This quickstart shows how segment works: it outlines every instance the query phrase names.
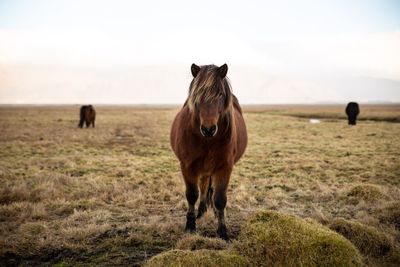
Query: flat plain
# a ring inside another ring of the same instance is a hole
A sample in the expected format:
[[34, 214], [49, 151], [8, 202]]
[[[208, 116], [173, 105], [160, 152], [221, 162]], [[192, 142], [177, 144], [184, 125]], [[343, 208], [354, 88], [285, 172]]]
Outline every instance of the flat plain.
[[[37, 265], [76, 266], [105, 265], [109, 266], [140, 265], [158, 253], [175, 248], [181, 239], [187, 236], [184, 232], [186, 207], [185, 190], [178, 163], [169, 145], [169, 132], [172, 121], [179, 108], [174, 106], [95, 106], [97, 113], [96, 128], [77, 129], [80, 106], [0, 106], [0, 263], [11, 266]], [[362, 105], [360, 119], [356, 126], [349, 127], [345, 118], [344, 105], [313, 106], [297, 105], [283, 106], [245, 106], [244, 111], [249, 137], [248, 147], [244, 156], [235, 167], [230, 182], [226, 215], [230, 235], [235, 242], [245, 220], [256, 211], [273, 210], [313, 220], [345, 235], [361, 251], [365, 264], [371, 266], [395, 266], [400, 264], [400, 122], [400, 105]], [[215, 237], [216, 221], [210, 210], [197, 224], [199, 236]], [[347, 227], [353, 228], [354, 236], [342, 231]], [[312, 118], [320, 119], [320, 123], [313, 124], [308, 121]]]

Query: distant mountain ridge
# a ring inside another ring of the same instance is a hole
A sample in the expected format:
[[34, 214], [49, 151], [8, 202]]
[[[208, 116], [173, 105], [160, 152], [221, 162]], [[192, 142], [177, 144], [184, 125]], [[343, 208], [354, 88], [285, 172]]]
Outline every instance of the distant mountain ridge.
[[[148, 65], [114, 68], [32, 65], [0, 65], [0, 103], [7, 104], [29, 103], [48, 104], [98, 103], [111, 104], [174, 104], [181, 103], [186, 99], [188, 87], [192, 77], [188, 65]], [[350, 101], [357, 101], [363, 103], [400, 103], [400, 81], [366, 77], [334, 77], [302, 76], [294, 74], [276, 74], [251, 66], [234, 66], [229, 67], [228, 75], [235, 93], [242, 104], [283, 104], [344, 103]]]

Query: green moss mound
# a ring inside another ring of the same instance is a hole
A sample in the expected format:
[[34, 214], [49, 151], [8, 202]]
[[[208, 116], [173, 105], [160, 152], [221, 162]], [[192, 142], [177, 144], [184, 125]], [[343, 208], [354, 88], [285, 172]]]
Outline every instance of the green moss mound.
[[243, 228], [238, 241], [234, 245], [234, 249], [240, 254], [247, 257], [252, 265], [257, 266], [361, 266], [362, 262], [361, 257], [357, 249], [347, 240], [342, 236], [315, 222], [284, 214], [273, 211], [264, 211], [256, 214], [249, 220]]
[[215, 267], [236, 266], [234, 267], [250, 266], [248, 262], [245, 258], [238, 255], [222, 251], [218, 251], [208, 250], [203, 249], [203, 250], [190, 251], [188, 250], [173, 250], [162, 253], [154, 257], [144, 265], [150, 267], [163, 267], [167, 266], [182, 267], [186, 266], [195, 267]]
[[347, 199], [350, 204], [357, 204], [362, 200], [366, 201], [367, 202], [374, 202], [380, 200], [387, 199], [387, 196], [382, 192], [380, 187], [376, 185], [370, 184], [359, 184], [361, 185], [356, 185], [351, 188], [346, 194]]
[[392, 243], [384, 234], [380, 232], [375, 228], [364, 225], [357, 222], [353, 222], [343, 219], [336, 219], [328, 226], [333, 230], [339, 233], [345, 237], [349, 240], [364, 254], [370, 255], [376, 257], [384, 256], [391, 252], [392, 247]]
[[195, 250], [206, 249], [221, 250], [226, 248], [228, 244], [224, 241], [222, 239], [216, 238], [212, 238], [204, 237], [197, 235], [188, 235], [183, 238], [177, 242], [176, 248], [182, 250]]

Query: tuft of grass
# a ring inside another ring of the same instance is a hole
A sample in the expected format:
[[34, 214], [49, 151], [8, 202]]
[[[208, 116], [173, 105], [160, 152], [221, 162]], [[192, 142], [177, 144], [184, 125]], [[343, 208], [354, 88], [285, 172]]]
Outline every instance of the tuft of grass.
[[349, 203], [353, 204], [357, 204], [362, 200], [368, 202], [373, 202], [381, 200], [387, 199], [387, 196], [384, 194], [379, 186], [371, 184], [360, 184], [354, 186], [350, 188], [346, 194], [347, 200]]
[[388, 224], [392, 224], [396, 229], [400, 231], [400, 202], [395, 202], [389, 204], [383, 208], [377, 211], [378, 213], [378, 217], [380, 222]]
[[329, 224], [329, 228], [339, 233], [345, 237], [349, 240], [359, 249], [361, 253], [375, 257], [381, 257], [386, 255], [390, 253], [393, 248], [392, 242], [387, 236], [376, 229], [372, 227], [364, 225], [360, 223], [347, 220], [341, 218], [335, 220]]
[[73, 266], [72, 264], [65, 261], [61, 261], [61, 262], [54, 264], [54, 266], [52, 267], [68, 267]]
[[220, 267], [233, 266], [237, 267], [246, 266], [250, 266], [248, 261], [244, 257], [224, 251], [218, 251], [202, 249], [202, 250], [191, 251], [185, 250], [173, 250], [159, 254], [146, 263], [145, 266], [150, 267], [164, 267], [168, 266], [181, 267], [185, 266], [198, 267]]
[[340, 235], [321, 225], [311, 220], [304, 220], [298, 217], [284, 214], [274, 211], [263, 211], [257, 213], [247, 222], [239, 236], [238, 242], [235, 243], [234, 248], [239, 254], [247, 257], [253, 266], [259, 266], [362, 266], [362, 262], [361, 257], [358, 251], [350, 242]]
[[227, 247], [227, 243], [223, 240], [219, 238], [215, 238], [203, 237], [199, 235], [188, 235], [180, 239], [177, 243], [176, 248], [182, 250], [195, 250], [206, 249], [221, 250], [226, 248]]

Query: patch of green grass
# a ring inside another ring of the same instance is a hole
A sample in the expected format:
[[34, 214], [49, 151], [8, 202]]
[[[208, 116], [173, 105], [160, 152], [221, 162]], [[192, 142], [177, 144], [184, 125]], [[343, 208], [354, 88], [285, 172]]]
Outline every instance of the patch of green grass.
[[337, 219], [329, 224], [330, 229], [334, 230], [342, 235], [352, 242], [363, 254], [370, 255], [374, 257], [381, 257], [389, 254], [393, 249], [393, 245], [391, 241], [388, 237], [373, 227], [367, 226], [357, 222], [353, 222], [343, 219]]
[[263, 211], [255, 214], [247, 223], [243, 228], [237, 243], [235, 245], [235, 249], [239, 254], [247, 257], [253, 266], [356, 266], [362, 266], [362, 262], [361, 257], [358, 251], [349, 241], [325, 227], [314, 222], [307, 221], [300, 218], [272, 211]]
[[216, 267], [235, 266], [239, 267], [244, 266], [250, 266], [247, 260], [244, 258], [235, 254], [224, 252], [226, 251], [221, 251], [207, 250], [204, 249], [200, 250], [191, 251], [185, 250], [174, 250], [162, 253], [154, 257], [148, 262], [144, 266], [151, 267], [177, 266], [210, 267]]
[[70, 267], [75, 265], [73, 264], [72, 264], [66, 261], [61, 261], [53, 265], [53, 267]]

